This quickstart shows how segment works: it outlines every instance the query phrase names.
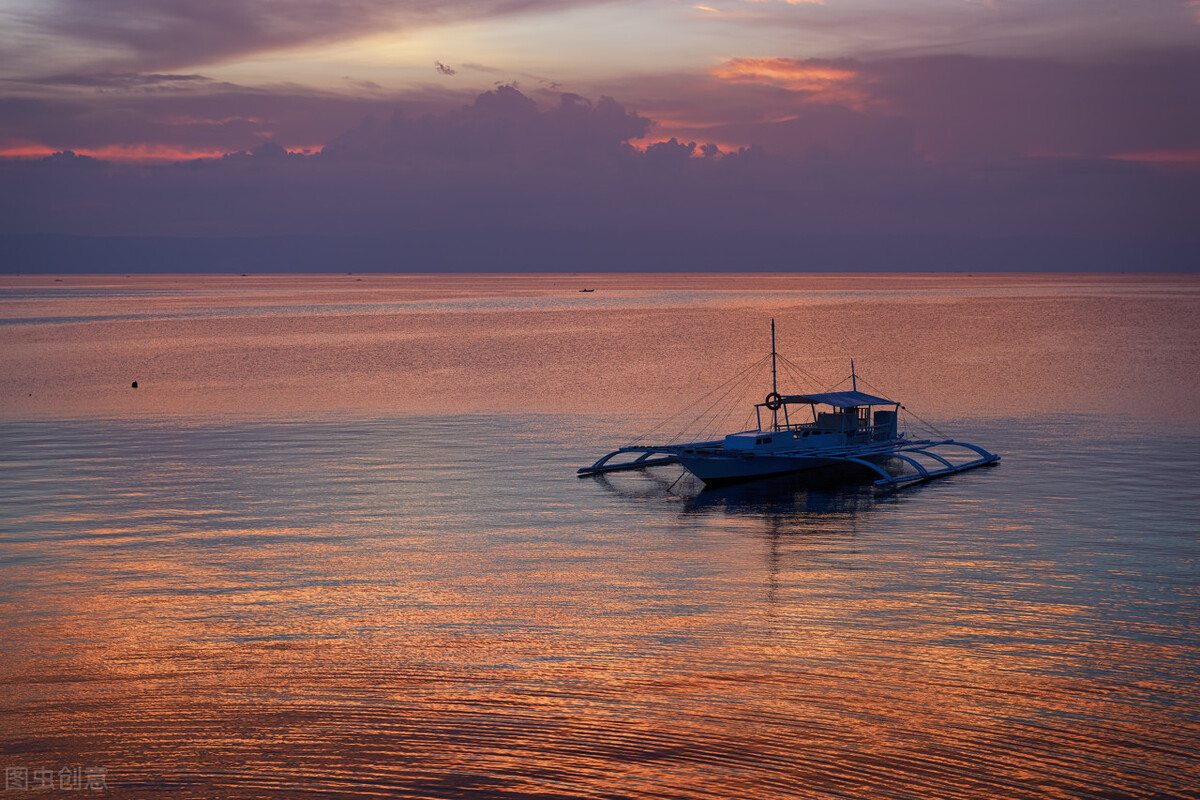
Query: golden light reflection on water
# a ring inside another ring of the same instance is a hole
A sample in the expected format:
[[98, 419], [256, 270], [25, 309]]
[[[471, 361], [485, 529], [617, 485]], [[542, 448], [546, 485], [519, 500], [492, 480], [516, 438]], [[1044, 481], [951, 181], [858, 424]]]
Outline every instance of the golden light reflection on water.
[[871, 383], [930, 413], [1003, 415], [1015, 411], [1128, 411], [1200, 417], [1200, 407], [1187, 387], [1200, 364], [1194, 345], [1200, 284], [1194, 276], [965, 275], [598, 275], [322, 276], [132, 276], [0, 276], [0, 366], [8, 379], [0, 387], [0, 410], [9, 418], [64, 415], [133, 416], [208, 413], [271, 415], [312, 411], [391, 412], [530, 410], [643, 411], [668, 408], [705, 393], [768, 351], [768, 319], [778, 319], [781, 352], [830, 384], [847, 375], [851, 357]]
[[[1186, 797], [1200, 750], [1195, 523], [1200, 513], [1195, 425], [1160, 426], [1163, 408], [1185, 421], [1193, 409], [1166, 371], [1130, 409], [1123, 394], [1154, 365], [1102, 362], [1143, 352], [1151, 340], [1182, 369], [1196, 357], [1167, 326], [1190, 323], [1192, 279], [770, 278], [750, 292], [739, 277], [687, 278], [595, 278], [596, 299], [547, 278], [385, 279], [390, 287], [348, 290], [334, 279], [221, 278], [184, 295], [166, 279], [142, 279], [132, 297], [31, 298], [5, 307], [8, 321], [24, 315], [146, 314], [145, 319], [0, 325], [6, 363], [63, 371], [62, 396], [38, 406], [6, 406], [0, 437], [0, 743], [7, 766], [104, 765], [112, 797], [1014, 797]], [[1002, 406], [966, 423], [971, 437], [1005, 454], [1002, 465], [894, 496], [848, 487], [751, 486], [706, 493], [671, 468], [578, 481], [574, 469], [653, 424], [661, 406], [712, 378], [693, 364], [745, 366], [744, 343], [775, 313], [831, 367], [872, 338], [828, 325], [846, 315], [881, 332], [931, 330], [953, 339], [920, 343], [920, 381], [900, 373], [918, 358], [876, 343], [868, 352], [920, 395], [934, 377], [965, 393], [939, 401], [963, 418], [978, 395], [976, 357], [990, 353], [991, 386], [1009, 381], [1018, 364], [1038, 380], [1007, 384]], [[178, 372], [178, 384], [121, 399], [104, 400], [101, 378], [136, 355]], [[528, 404], [519, 414], [405, 415], [430, 401], [456, 408]], [[1064, 401], [1123, 408], [1122, 422], [1055, 412]], [[238, 401], [218, 388], [233, 373], [264, 378]], [[609, 403], [621, 414], [527, 413]], [[1031, 312], [1046, 314], [1000, 336], [991, 327]]]

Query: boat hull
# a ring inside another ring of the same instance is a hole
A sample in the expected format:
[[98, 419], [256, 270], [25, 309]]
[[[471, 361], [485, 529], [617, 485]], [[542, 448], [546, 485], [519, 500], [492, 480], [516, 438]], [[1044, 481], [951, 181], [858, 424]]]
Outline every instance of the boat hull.
[[[716, 486], [805, 471], [837, 469], [841, 471], [851, 467], [844, 458], [831, 458], [812, 455], [799, 456], [769, 455], [716, 454], [697, 456], [682, 454], [678, 456], [679, 462], [707, 486]], [[859, 467], [854, 472], [869, 471]]]
[[[580, 468], [577, 473], [582, 476], [675, 463], [679, 463], [707, 486], [717, 486], [793, 474], [811, 473], [814, 484], [846, 483], [858, 480], [860, 475], [874, 480], [875, 485], [896, 487], [918, 483], [999, 462], [1000, 456], [975, 445], [950, 439], [938, 441], [898, 438], [890, 441], [865, 443], [861, 446], [834, 450], [778, 451], [723, 448], [720, 442], [705, 442], [692, 445], [630, 445], [607, 454], [589, 467]], [[638, 454], [632, 461], [609, 463], [615, 457]], [[965, 462], [960, 457], [964, 450], [977, 456]]]

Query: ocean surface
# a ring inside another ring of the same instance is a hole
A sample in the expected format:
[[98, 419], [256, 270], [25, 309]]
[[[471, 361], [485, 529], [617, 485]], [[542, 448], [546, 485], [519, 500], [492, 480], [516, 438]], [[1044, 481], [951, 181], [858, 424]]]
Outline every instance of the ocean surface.
[[[219, 798], [1200, 798], [1200, 276], [965, 275], [140, 276], [0, 276], [0, 754], [8, 797]], [[774, 481], [707, 492], [677, 466], [579, 479], [576, 469], [643, 435], [658, 442], [735, 430], [768, 391], [771, 318], [778, 325], [782, 390], [811, 391], [846, 386], [852, 357], [863, 388], [904, 402], [911, 434], [941, 431], [1002, 454], [1001, 463], [889, 494], [866, 486]]]

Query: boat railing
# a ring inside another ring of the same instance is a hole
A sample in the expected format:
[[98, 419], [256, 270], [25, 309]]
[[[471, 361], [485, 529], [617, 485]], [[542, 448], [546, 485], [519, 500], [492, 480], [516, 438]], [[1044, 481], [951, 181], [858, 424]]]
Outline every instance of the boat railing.
[[789, 430], [823, 434], [828, 433], [845, 433], [860, 441], [872, 441], [889, 440], [894, 438], [894, 426], [890, 423], [883, 423], [871, 425], [858, 424], [835, 425], [819, 422], [794, 423], [787, 425], [780, 425], [780, 430]]

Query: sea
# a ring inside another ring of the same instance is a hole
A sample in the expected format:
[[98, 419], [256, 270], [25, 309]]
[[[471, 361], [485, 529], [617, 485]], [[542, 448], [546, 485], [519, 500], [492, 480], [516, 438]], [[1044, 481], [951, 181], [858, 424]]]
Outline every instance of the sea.
[[[216, 798], [842, 798], [925, 800], [980, 798], [1200, 799], [1200, 275], [975, 274], [0, 276], [0, 753], [7, 797]], [[771, 321], [775, 321], [781, 391], [857, 387], [903, 403], [909, 435], [957, 437], [1002, 455], [1000, 463], [892, 492], [868, 484], [788, 479], [708, 491], [676, 465], [581, 478], [576, 471], [621, 445], [707, 439], [745, 426], [770, 388]]]

